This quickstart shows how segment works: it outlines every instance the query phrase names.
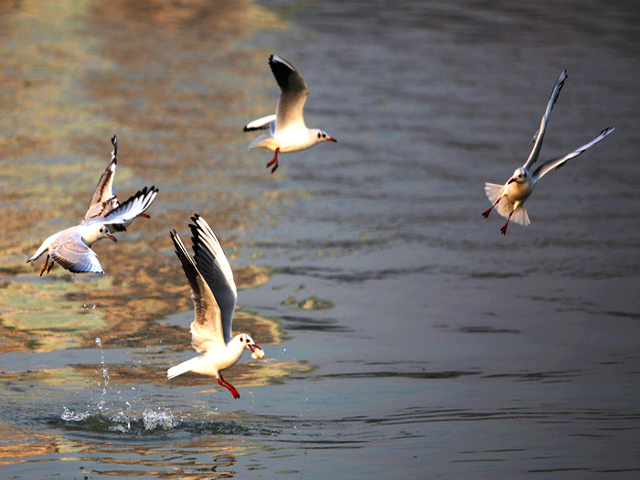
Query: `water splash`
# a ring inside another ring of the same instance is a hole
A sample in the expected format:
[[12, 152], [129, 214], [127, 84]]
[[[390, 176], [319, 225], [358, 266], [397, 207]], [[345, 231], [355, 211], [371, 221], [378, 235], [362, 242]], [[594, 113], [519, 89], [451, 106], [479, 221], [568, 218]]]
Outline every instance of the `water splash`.
[[66, 421], [70, 421], [77, 422], [86, 420], [91, 414], [88, 412], [81, 412], [77, 413], [73, 411], [68, 409], [67, 406], [63, 406], [63, 413], [61, 414], [61, 418]]
[[108, 369], [105, 363], [105, 359], [104, 352], [101, 341], [100, 337], [96, 337], [95, 343], [100, 347], [101, 355], [101, 372], [103, 381], [102, 384], [102, 398], [98, 401], [97, 405], [99, 410], [102, 410], [106, 402], [105, 398], [108, 392], [109, 380], [110, 380], [109, 373]]
[[150, 409], [145, 409], [143, 413], [143, 423], [146, 431], [152, 431], [158, 429], [169, 430], [175, 427], [179, 424], [170, 410], [161, 410], [159, 406], [157, 411]]
[[[137, 421], [130, 413], [132, 406], [129, 401], [124, 401], [124, 408], [117, 407], [115, 403], [110, 406], [107, 402], [107, 397], [110, 392], [109, 386], [110, 380], [109, 370], [106, 364], [105, 355], [100, 337], [95, 337], [95, 343], [100, 349], [100, 368], [96, 369], [96, 373], [100, 374], [102, 379], [98, 381], [98, 385], [101, 389], [98, 400], [92, 405], [87, 405], [87, 410], [83, 411], [77, 411], [70, 410], [67, 406], [63, 406], [63, 411], [61, 415], [61, 419], [66, 422], [72, 422], [78, 425], [79, 428], [87, 428], [91, 430], [119, 432], [122, 433], [129, 433], [132, 429], [132, 422]], [[112, 409], [118, 412], [114, 415], [108, 414]], [[116, 394], [121, 395], [120, 390]], [[86, 304], [84, 308], [88, 308]], [[135, 390], [134, 386], [131, 390]]]
[[157, 410], [146, 408], [142, 413], [140, 417], [130, 412], [120, 411], [114, 416], [109, 416], [101, 411], [89, 412], [91, 411], [81, 411], [77, 412], [70, 409], [66, 406], [63, 406], [63, 411], [60, 417], [63, 421], [66, 428], [104, 432], [127, 433], [139, 434], [147, 432], [172, 430], [180, 425], [180, 423], [169, 409], [161, 409], [159, 406]]

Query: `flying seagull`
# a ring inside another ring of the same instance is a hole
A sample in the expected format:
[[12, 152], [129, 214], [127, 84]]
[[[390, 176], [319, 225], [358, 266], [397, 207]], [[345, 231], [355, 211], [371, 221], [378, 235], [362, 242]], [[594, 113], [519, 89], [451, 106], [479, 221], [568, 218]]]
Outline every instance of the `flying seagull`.
[[237, 291], [231, 268], [217, 237], [204, 219], [196, 214], [191, 219], [194, 223], [190, 225], [194, 254], [192, 258], [175, 230], [170, 232], [176, 252], [191, 288], [191, 297], [194, 303], [195, 317], [190, 326], [193, 347], [200, 355], [168, 369], [166, 376], [170, 379], [189, 371], [216, 377], [220, 385], [228, 389], [236, 400], [240, 396], [236, 388], [223, 378], [221, 371], [235, 365], [240, 358], [245, 348], [252, 350], [252, 358], [263, 358], [264, 352], [248, 334], [242, 333], [232, 336], [232, 323], [237, 300]]
[[529, 157], [523, 166], [517, 169], [504, 185], [485, 183], [485, 192], [492, 206], [482, 214], [486, 219], [495, 207], [499, 214], [508, 220], [500, 230], [505, 236], [510, 219], [521, 225], [529, 225], [530, 221], [524, 203], [533, 191], [538, 181], [545, 175], [551, 171], [559, 168], [605, 138], [614, 131], [616, 127], [607, 127], [593, 140], [566, 155], [546, 161], [530, 174], [530, 169], [538, 158], [548, 123], [550, 114], [567, 77], [566, 69], [558, 78], [552, 91], [545, 113], [542, 118], [538, 132], [534, 136], [534, 145]]
[[269, 58], [269, 64], [281, 91], [276, 108], [276, 114], [263, 117], [251, 122], [244, 127], [244, 132], [269, 129], [269, 133], [261, 135], [250, 144], [248, 149], [263, 147], [275, 152], [273, 159], [266, 164], [267, 168], [272, 166], [271, 173], [275, 172], [278, 167], [278, 152], [288, 153], [307, 149], [320, 142], [327, 141], [338, 142], [322, 130], [315, 128], [309, 129], [304, 123], [303, 110], [308, 94], [308, 88], [303, 78], [289, 62], [272, 54]]

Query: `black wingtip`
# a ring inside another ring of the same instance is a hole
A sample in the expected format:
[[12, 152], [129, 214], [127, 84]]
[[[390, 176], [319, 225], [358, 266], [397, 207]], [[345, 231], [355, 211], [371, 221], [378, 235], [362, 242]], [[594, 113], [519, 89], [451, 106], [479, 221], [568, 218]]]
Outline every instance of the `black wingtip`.
[[202, 217], [199, 214], [195, 213], [194, 213], [192, 217], [189, 218], [195, 223], [197, 223], [197, 221]]
[[117, 138], [115, 133], [111, 139], [111, 142], [113, 146], [112, 157], [112, 163], [115, 164], [117, 163]]
[[174, 244], [175, 252], [176, 254], [183, 264], [182, 259], [183, 252], [179, 245], [180, 243], [180, 238], [175, 229], [173, 229], [169, 231], [171, 238]]
[[248, 126], [243, 127], [243, 132], [248, 132], [262, 130], [269, 128], [269, 124], [265, 125], [267, 126], [252, 127], [248, 127]]
[[195, 251], [198, 240], [196, 233], [201, 231], [202, 230], [200, 226], [198, 224], [198, 220], [201, 218], [199, 214], [195, 213], [194, 214], [190, 219], [193, 223], [188, 225], [192, 233], [192, 238], [191, 236], [192, 243], [194, 250]]

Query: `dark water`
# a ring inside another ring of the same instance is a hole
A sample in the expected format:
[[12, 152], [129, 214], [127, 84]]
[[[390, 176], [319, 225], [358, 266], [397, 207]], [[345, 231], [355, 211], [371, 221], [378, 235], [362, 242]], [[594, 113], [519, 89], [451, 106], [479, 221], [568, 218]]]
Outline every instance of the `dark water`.
[[[3, 223], [0, 274], [0, 477], [5, 478], [399, 478], [502, 478], [633, 479], [640, 475], [640, 300], [640, 200], [636, 137], [639, 130], [640, 18], [625, 2], [483, 2], [178, 2], [176, 1], [0, 2], [0, 219]], [[262, 363], [247, 358], [224, 375], [242, 394], [237, 402], [209, 378], [192, 375], [166, 382], [165, 369], [191, 356], [187, 327], [193, 316], [186, 283], [173, 252], [167, 230], [185, 231], [190, 214], [198, 212], [219, 232], [241, 287], [235, 330], [248, 332], [267, 352]], [[109, 137], [119, 137], [119, 161], [115, 187], [121, 198], [150, 183], [161, 188], [148, 220], [137, 220], [117, 244], [95, 244], [107, 276], [72, 276], [56, 267], [47, 278], [25, 262], [46, 236], [81, 219], [97, 179], [110, 157]], [[240, 132], [246, 122], [271, 112], [278, 92], [265, 59], [276, 52], [297, 66], [310, 86], [306, 123], [325, 129], [340, 142], [281, 157], [281, 167], [273, 177], [264, 167], [271, 152], [245, 150], [253, 137]], [[531, 226], [510, 225], [506, 238], [499, 233], [503, 218], [483, 219], [485, 181], [501, 183], [524, 161], [555, 79], [564, 68], [570, 74], [551, 117], [541, 158], [568, 153], [613, 124], [615, 133], [561, 170], [545, 177], [527, 203]]]

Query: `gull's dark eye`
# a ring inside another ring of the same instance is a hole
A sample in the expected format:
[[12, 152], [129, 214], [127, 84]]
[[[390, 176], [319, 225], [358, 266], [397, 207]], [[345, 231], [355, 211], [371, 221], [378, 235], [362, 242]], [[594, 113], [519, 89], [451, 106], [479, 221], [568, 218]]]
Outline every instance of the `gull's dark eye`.
[[322, 136], [324, 138], [326, 138], [326, 134], [323, 133]]

